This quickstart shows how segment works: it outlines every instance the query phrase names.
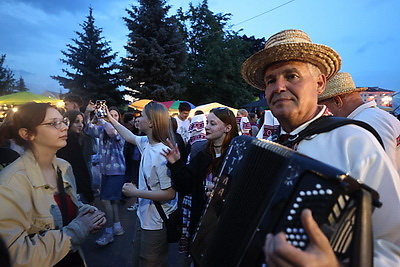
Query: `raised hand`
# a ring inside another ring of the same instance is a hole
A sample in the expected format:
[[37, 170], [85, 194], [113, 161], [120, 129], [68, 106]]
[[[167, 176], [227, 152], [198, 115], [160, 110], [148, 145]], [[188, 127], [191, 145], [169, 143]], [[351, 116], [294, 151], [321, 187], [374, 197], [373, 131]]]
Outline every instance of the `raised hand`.
[[89, 113], [95, 110], [96, 109], [96, 105], [97, 104], [93, 103], [90, 99], [89, 102], [87, 106], [86, 107], [85, 113]]
[[167, 140], [169, 148], [167, 149], [163, 149], [163, 151], [159, 153], [166, 158], [168, 162], [172, 164], [179, 160], [181, 156], [177, 144], [173, 145], [171, 141], [168, 138]]
[[116, 121], [111, 115], [109, 111], [108, 106], [105, 106], [106, 114], [107, 114], [107, 118], [113, 125], [113, 122], [117, 122]]
[[309, 237], [310, 242], [305, 251], [299, 250], [287, 242], [284, 233], [280, 233], [274, 236], [272, 234], [268, 234], [264, 249], [266, 260], [269, 266], [313, 266], [317, 267], [329, 266], [336, 267], [340, 266], [327, 238], [320, 229], [318, 225], [312, 217], [311, 210], [305, 208], [301, 215], [302, 224]]

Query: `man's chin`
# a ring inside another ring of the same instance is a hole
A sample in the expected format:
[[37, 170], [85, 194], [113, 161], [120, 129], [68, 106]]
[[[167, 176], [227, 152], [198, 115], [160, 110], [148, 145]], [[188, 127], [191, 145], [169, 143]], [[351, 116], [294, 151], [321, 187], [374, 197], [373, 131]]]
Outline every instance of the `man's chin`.
[[282, 119], [286, 119], [292, 117], [292, 113], [291, 109], [287, 108], [284, 108], [281, 107], [277, 108], [271, 108], [271, 111], [275, 118], [279, 119], [277, 120], [280, 121]]

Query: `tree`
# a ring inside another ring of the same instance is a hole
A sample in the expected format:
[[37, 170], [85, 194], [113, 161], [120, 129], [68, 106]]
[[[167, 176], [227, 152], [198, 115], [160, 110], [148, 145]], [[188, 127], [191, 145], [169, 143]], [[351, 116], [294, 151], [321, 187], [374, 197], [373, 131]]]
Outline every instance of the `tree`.
[[20, 76], [19, 80], [15, 82], [15, 84], [13, 88], [14, 88], [14, 91], [19, 92], [26, 92], [30, 90], [26, 87], [24, 79]]
[[[266, 41], [265, 38], [262, 38], [258, 39], [253, 36], [247, 37], [249, 36], [244, 35], [242, 36], [241, 37], [242, 41], [246, 44], [247, 48], [247, 50], [243, 52], [243, 56], [246, 58], [250, 57], [250, 56], [259, 51], [263, 49]], [[256, 90], [252, 87], [246, 83], [245, 85], [249, 90], [253, 90], [254, 94], [257, 94], [260, 99], [265, 98], [264, 91]]]
[[265, 38], [257, 39], [253, 36], [248, 37], [247, 35], [243, 35], [241, 38], [242, 40], [248, 44], [248, 50], [247, 55], [245, 55], [246, 58], [259, 51], [263, 49], [266, 41]]
[[109, 105], [119, 105], [123, 104], [122, 93], [117, 89], [121, 84], [119, 73], [120, 66], [114, 61], [117, 57], [117, 53], [113, 53], [109, 42], [104, 40], [104, 37], [101, 37], [102, 29], [95, 26], [95, 20], [92, 13], [92, 8], [89, 8], [89, 15], [84, 23], [79, 25], [83, 28], [83, 32], [75, 32], [79, 37], [72, 40], [76, 45], [67, 44], [67, 51], [61, 51], [66, 58], [59, 60], [69, 66], [73, 70], [61, 69], [67, 77], [57, 76], [52, 76], [52, 78], [58, 81], [60, 85], [69, 90], [70, 93], [80, 95], [84, 101], [100, 99], [105, 99]]
[[6, 56], [7, 55], [4, 54], [0, 55], [0, 95], [4, 95], [12, 93], [13, 91], [12, 89], [15, 81], [14, 76], [14, 75], [11, 69], [4, 65]]
[[164, 101], [174, 99], [178, 99], [185, 90], [181, 85], [181, 81], [185, 74], [184, 69], [187, 55], [183, 38], [179, 30], [178, 22], [175, 17], [167, 17], [167, 13], [171, 6], [166, 6], [165, 0], [139, 0], [139, 6], [132, 6], [132, 10], [126, 9], [129, 17], [123, 17], [129, 30], [128, 39], [128, 44], [124, 47], [127, 51], [127, 57], [122, 59], [123, 71], [127, 87], [128, 87], [127, 93], [138, 98], [147, 98], [159, 101]]
[[184, 13], [182, 9], [178, 10], [178, 15], [182, 24], [182, 28], [185, 33], [189, 52], [185, 85], [187, 88], [185, 95], [187, 100], [197, 105], [216, 101], [231, 106], [236, 107], [254, 100], [257, 92], [245, 83], [241, 77], [240, 70], [243, 62], [248, 54], [252, 43], [244, 41], [236, 32], [225, 29], [230, 18], [231, 14], [214, 14], [209, 10], [207, 0], [203, 0], [196, 8], [190, 3], [188, 12]]

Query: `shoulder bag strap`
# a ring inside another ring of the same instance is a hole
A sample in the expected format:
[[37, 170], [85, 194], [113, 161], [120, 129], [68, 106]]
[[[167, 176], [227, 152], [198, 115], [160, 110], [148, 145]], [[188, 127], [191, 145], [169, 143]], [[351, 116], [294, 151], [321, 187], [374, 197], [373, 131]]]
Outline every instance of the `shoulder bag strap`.
[[[153, 202], [158, 212], [165, 223], [166, 223], [168, 219], [167, 218], [165, 213], [162, 207], [161, 208], [161, 203], [158, 201], [153, 200]], [[149, 191], [152, 191], [150, 186], [149, 185], [145, 174], [142, 175], [144, 175], [144, 179], [146, 183], [146, 185]]]

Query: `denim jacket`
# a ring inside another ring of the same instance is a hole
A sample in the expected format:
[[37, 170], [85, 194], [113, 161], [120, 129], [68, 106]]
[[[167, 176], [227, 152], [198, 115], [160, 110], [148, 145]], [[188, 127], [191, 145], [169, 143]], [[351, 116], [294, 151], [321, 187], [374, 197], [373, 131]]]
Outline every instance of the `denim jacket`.
[[102, 175], [124, 175], [126, 166], [123, 151], [125, 141], [118, 133], [111, 124], [107, 122], [102, 119], [99, 119], [98, 125], [94, 124], [87, 120], [86, 125], [84, 130], [86, 134], [95, 138], [99, 138], [98, 155], [99, 155], [100, 171]]

